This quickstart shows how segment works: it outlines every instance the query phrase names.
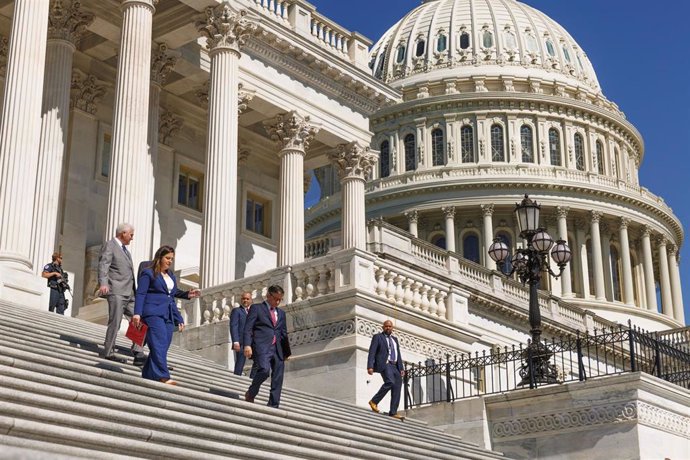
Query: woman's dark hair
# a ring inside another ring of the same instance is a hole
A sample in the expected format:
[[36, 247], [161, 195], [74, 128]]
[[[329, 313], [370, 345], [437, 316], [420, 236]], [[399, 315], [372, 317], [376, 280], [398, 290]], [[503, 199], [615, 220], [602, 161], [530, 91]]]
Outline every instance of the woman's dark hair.
[[154, 274], [154, 276], [158, 276], [161, 272], [161, 266], [162, 258], [167, 255], [171, 253], [175, 254], [175, 249], [170, 246], [164, 245], [157, 250], [151, 264]]

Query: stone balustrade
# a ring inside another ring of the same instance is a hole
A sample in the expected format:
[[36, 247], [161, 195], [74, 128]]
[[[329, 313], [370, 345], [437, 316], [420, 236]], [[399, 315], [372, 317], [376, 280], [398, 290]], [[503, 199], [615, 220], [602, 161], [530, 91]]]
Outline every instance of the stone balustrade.
[[249, 0], [266, 15], [278, 20], [288, 22], [288, 13], [291, 2], [287, 0]]
[[306, 259], [314, 258], [323, 256], [336, 249], [339, 249], [340, 245], [340, 232], [334, 232], [305, 241], [305, 251], [304, 255]]

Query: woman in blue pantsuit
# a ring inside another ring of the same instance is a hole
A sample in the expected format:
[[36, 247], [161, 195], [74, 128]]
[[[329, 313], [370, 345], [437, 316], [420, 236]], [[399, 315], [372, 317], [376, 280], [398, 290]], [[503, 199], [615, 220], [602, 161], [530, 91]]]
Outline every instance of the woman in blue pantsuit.
[[142, 371], [142, 378], [160, 381], [174, 386], [178, 383], [170, 378], [167, 362], [167, 355], [175, 326], [181, 331], [185, 328], [183, 319], [177, 309], [175, 298], [192, 298], [200, 296], [200, 291], [196, 289], [185, 292], [178, 290], [175, 277], [171, 268], [174, 258], [174, 248], [167, 246], [162, 246], [156, 253], [154, 258], [149, 267], [142, 270], [138, 277], [134, 311], [132, 321], [137, 328], [142, 320], [148, 327], [146, 339], [150, 352]]

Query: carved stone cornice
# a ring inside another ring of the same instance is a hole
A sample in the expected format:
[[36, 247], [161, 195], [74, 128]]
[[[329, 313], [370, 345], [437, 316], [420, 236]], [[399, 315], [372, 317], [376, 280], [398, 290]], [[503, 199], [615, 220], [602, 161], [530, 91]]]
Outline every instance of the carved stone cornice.
[[165, 111], [160, 115], [159, 122], [159, 141], [165, 145], [169, 145], [170, 140], [178, 134], [184, 124], [184, 120], [169, 111]]
[[207, 49], [211, 52], [218, 50], [229, 50], [239, 55], [241, 49], [251, 35], [257, 31], [257, 24], [247, 17], [247, 10], [234, 10], [227, 1], [214, 7], [212, 6], [207, 7], [205, 11], [205, 18], [196, 22], [196, 26], [201, 36], [207, 38]]
[[490, 217], [493, 215], [494, 211], [494, 204], [484, 204], [480, 205], [481, 210], [484, 217]]
[[296, 150], [306, 152], [311, 142], [319, 130], [319, 127], [312, 123], [309, 116], [303, 117], [294, 111], [279, 115], [273, 119], [264, 122], [264, 125], [271, 139], [279, 144], [282, 150]]
[[378, 160], [378, 155], [370, 150], [369, 146], [362, 146], [357, 142], [350, 142], [352, 143], [338, 145], [335, 150], [328, 153], [328, 159], [335, 165], [339, 177], [341, 181], [349, 178], [355, 178], [364, 180], [371, 176], [372, 171]]
[[92, 115], [96, 113], [98, 104], [106, 93], [106, 86], [93, 75], [82, 76], [79, 72], [72, 73], [71, 94], [71, 103], [72, 107], [80, 110]]
[[174, 68], [177, 62], [179, 55], [179, 53], [169, 49], [166, 43], [161, 43], [156, 50], [152, 53], [151, 76], [151, 80], [152, 82], [161, 86], [165, 84], [167, 78]]
[[95, 16], [91, 13], [81, 11], [81, 2], [75, 0], [65, 8], [62, 0], [53, 0], [50, 10], [49, 16], [48, 33], [48, 40], [65, 40], [77, 47], [87, 27], [94, 21]]

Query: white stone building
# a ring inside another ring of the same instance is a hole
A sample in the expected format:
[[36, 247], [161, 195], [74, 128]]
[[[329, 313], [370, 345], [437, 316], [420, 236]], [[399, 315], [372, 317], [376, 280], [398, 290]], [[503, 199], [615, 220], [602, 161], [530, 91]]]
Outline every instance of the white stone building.
[[[427, 0], [391, 27], [376, 44], [336, 24], [304, 0], [22, 0], [0, 2], [2, 101], [0, 139], [0, 298], [45, 307], [48, 295], [39, 271], [54, 249], [63, 251], [65, 268], [73, 274], [74, 314], [100, 322], [107, 316], [105, 302], [95, 298], [97, 251], [119, 222], [131, 222], [136, 230], [131, 252], [138, 261], [147, 260], [161, 243], [176, 246], [176, 268], [185, 284], [202, 286], [203, 299], [180, 306], [192, 328], [178, 341], [227, 364], [228, 360], [227, 317], [240, 292], [250, 288], [258, 299], [268, 283], [278, 282], [286, 288], [295, 353], [286, 378], [293, 384], [362, 404], [370, 395], [365, 366], [368, 341], [384, 318], [394, 317], [407, 359], [414, 361], [450, 353], [481, 351], [527, 340], [527, 289], [500, 276], [486, 252], [494, 238], [501, 238], [514, 250], [522, 245], [513, 215], [514, 205], [526, 192], [542, 205], [542, 223], [552, 236], [568, 240], [574, 258], [561, 279], [544, 281], [540, 297], [546, 337], [628, 322], [656, 331], [685, 325], [678, 259], [684, 228], [668, 206], [639, 183], [638, 170], [645, 154], [642, 136], [601, 89], [590, 60], [566, 30], [544, 14], [514, 0]], [[321, 189], [321, 201], [305, 212], [304, 197], [313, 171]], [[335, 378], [344, 384], [336, 387], [324, 385]]]

